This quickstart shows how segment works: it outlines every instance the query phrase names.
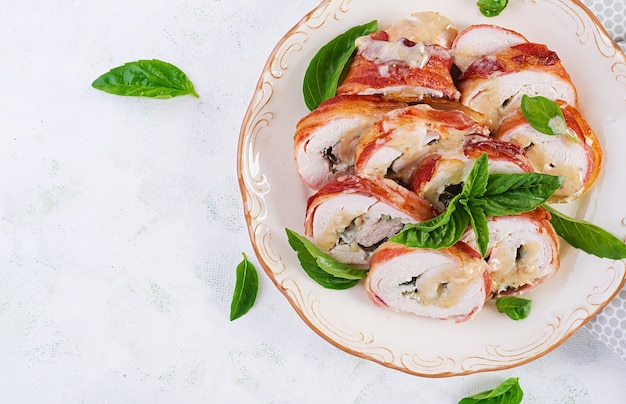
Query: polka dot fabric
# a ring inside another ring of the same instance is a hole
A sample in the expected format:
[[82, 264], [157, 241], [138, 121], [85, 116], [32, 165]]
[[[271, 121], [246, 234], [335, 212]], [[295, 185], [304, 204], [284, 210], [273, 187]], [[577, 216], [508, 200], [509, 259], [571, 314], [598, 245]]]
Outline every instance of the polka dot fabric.
[[603, 342], [621, 356], [626, 361], [626, 289], [622, 289], [618, 296], [597, 315], [584, 327], [596, 338]]
[[610, 36], [617, 42], [626, 41], [626, 2], [609, 0], [583, 0], [583, 2], [598, 18], [603, 24]]

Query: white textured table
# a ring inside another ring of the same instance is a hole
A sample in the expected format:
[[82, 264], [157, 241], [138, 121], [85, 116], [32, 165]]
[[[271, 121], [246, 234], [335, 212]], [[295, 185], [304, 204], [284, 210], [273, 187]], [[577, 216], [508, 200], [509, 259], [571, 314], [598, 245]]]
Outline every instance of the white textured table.
[[[255, 261], [245, 227], [236, 175], [236, 151], [239, 128], [263, 64], [280, 37], [317, 4], [317, 0], [270, 1], [182, 0], [71, 1], [3, 0], [0, 15], [0, 369], [0, 401], [8, 403], [58, 403], [299, 402], [391, 402], [456, 403], [461, 397], [492, 387], [508, 377], [519, 377], [528, 403], [611, 403], [626, 395], [626, 362], [583, 328], [547, 356], [515, 369], [446, 379], [429, 379], [407, 375], [343, 353], [310, 330], [261, 272], [259, 296], [253, 309], [243, 318], [231, 323], [228, 318], [236, 265], [244, 251]], [[112, 67], [140, 58], [158, 58], [178, 65], [190, 76], [202, 98], [183, 97], [165, 101], [110, 96], [90, 88], [92, 80]], [[610, 18], [615, 39], [624, 39], [624, 0], [608, 3], [613, 13], [605, 12], [602, 1], [586, 1], [601, 19]]]

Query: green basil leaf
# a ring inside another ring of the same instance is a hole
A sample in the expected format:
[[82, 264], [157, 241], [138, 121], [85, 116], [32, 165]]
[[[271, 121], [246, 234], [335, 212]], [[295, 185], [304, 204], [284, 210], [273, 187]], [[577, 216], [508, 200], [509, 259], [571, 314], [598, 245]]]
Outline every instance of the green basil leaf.
[[484, 203], [483, 207], [487, 216], [503, 216], [516, 214], [531, 211], [545, 202], [561, 186], [565, 179], [564, 177], [554, 176], [546, 174], [536, 173], [517, 173], [513, 174], [493, 174], [489, 175], [487, 186], [483, 197]]
[[406, 224], [400, 232], [389, 239], [391, 241], [415, 248], [430, 248], [434, 249], [447, 248], [453, 245], [461, 238], [469, 223], [469, 214], [463, 209], [457, 205], [461, 195], [457, 195], [451, 202], [447, 210], [440, 215], [430, 220], [414, 224]]
[[379, 23], [375, 20], [366, 24], [354, 27], [341, 34], [322, 47], [312, 59], [305, 73], [303, 85], [303, 93], [306, 106], [312, 111], [322, 102], [335, 96], [338, 85], [343, 71], [356, 48], [355, 41], [358, 37], [364, 36], [376, 31]]
[[569, 217], [547, 205], [542, 206], [551, 213], [551, 222], [557, 234], [574, 247], [601, 258], [606, 258], [618, 260], [626, 258], [626, 245], [624, 241], [596, 225]]
[[192, 95], [198, 99], [199, 95], [195, 92], [193, 84], [179, 68], [169, 63], [155, 59], [153, 60], [142, 60], [131, 62], [115, 68], [97, 78], [91, 85], [95, 88], [114, 95], [131, 96], [138, 96], [164, 99], [182, 95]]
[[289, 229], [285, 229], [287, 234], [289, 244], [296, 252], [302, 267], [307, 274], [315, 281], [322, 286], [329, 289], [347, 289], [356, 285], [359, 281], [367, 276], [367, 271], [356, 269], [338, 261], [329, 255], [325, 253], [306, 238]]
[[511, 296], [504, 296], [497, 299], [495, 305], [498, 312], [506, 314], [510, 318], [514, 320], [521, 320], [527, 318], [531, 310], [531, 306], [532, 302], [528, 299]]
[[231, 304], [230, 315], [230, 320], [232, 321], [242, 316], [248, 312], [255, 302], [258, 290], [258, 275], [255, 267], [248, 260], [245, 254], [243, 254], [243, 259], [236, 269], [236, 283]]
[[461, 194], [463, 198], [479, 198], [484, 195], [488, 181], [489, 174], [488, 169], [488, 158], [486, 153], [483, 153], [476, 161], [473, 165], [464, 184]]
[[542, 96], [529, 97], [528, 95], [524, 94], [521, 101], [521, 109], [524, 116], [532, 127], [541, 133], [548, 135], [568, 135], [573, 141], [577, 142], [577, 137], [572, 133], [567, 124], [565, 118], [561, 109], [555, 101]]
[[476, 239], [477, 246], [482, 257], [485, 257], [489, 241], [489, 235], [488, 222], [483, 208], [480, 204], [472, 203], [471, 200], [466, 209], [469, 214], [470, 222], [473, 228]]
[[460, 404], [518, 404], [522, 402], [523, 396], [523, 392], [519, 384], [519, 378], [509, 378], [503, 382], [493, 390], [486, 391], [463, 399], [457, 403]]
[[480, 0], [476, 3], [481, 13], [482, 14], [487, 17], [493, 17], [499, 15], [504, 9], [508, 5], [508, 0]]

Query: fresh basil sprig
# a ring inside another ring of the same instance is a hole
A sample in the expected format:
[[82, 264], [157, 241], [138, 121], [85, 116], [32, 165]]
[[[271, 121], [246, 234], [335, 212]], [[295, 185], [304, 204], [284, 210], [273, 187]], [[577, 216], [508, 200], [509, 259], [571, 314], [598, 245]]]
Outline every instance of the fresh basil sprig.
[[596, 225], [569, 217], [547, 205], [543, 205], [543, 208], [549, 211], [551, 215], [550, 221], [556, 232], [560, 236], [567, 242], [574, 247], [601, 258], [607, 258], [619, 260], [626, 258], [626, 244], [624, 241]]
[[541, 133], [548, 135], [568, 135], [574, 142], [578, 141], [576, 135], [572, 133], [567, 124], [562, 110], [556, 102], [543, 96], [530, 97], [524, 93], [521, 102], [521, 109], [524, 116], [529, 123], [533, 128]]
[[536, 173], [506, 174], [488, 174], [488, 157], [484, 153], [474, 164], [464, 184], [461, 192], [451, 200], [447, 210], [435, 218], [424, 222], [405, 225], [403, 229], [389, 240], [412, 247], [440, 249], [450, 247], [460, 239], [469, 224], [473, 227], [480, 254], [485, 256], [489, 240], [487, 216], [500, 216], [517, 214], [533, 210], [545, 202], [561, 185], [564, 179], [560, 177]]
[[335, 259], [321, 250], [321, 249], [304, 237], [289, 229], [285, 229], [287, 234], [289, 244], [297, 253], [298, 258], [304, 271], [315, 281], [325, 288], [340, 290], [350, 288], [358, 284], [359, 280], [367, 277], [367, 271], [354, 268]]
[[164, 61], [154, 60], [142, 60], [127, 63], [122, 66], [116, 67], [99, 77], [92, 83], [92, 87], [111, 94], [125, 96], [138, 96], [164, 99], [184, 95], [191, 95], [198, 98], [193, 85], [186, 75], [177, 67]]
[[459, 404], [518, 404], [522, 402], [523, 396], [523, 392], [519, 384], [519, 378], [509, 378], [496, 387], [495, 389], [479, 393], [469, 397], [464, 398], [457, 403]]
[[305, 104], [311, 111], [324, 101], [335, 96], [339, 81], [346, 66], [356, 48], [355, 41], [359, 37], [364, 36], [376, 31], [379, 23], [375, 20], [366, 24], [354, 27], [341, 34], [322, 47], [312, 59], [305, 73], [303, 85], [303, 92]]
[[527, 318], [530, 313], [531, 309], [532, 301], [528, 299], [518, 297], [510, 296], [503, 296], [496, 299], [495, 305], [498, 312], [506, 314], [510, 318], [514, 320], [521, 320]]
[[487, 17], [493, 17], [499, 15], [504, 9], [508, 5], [508, 0], [480, 0], [476, 3], [481, 13], [482, 14]]
[[242, 316], [248, 312], [255, 302], [258, 290], [258, 275], [255, 267], [248, 260], [244, 252], [243, 259], [236, 269], [236, 283], [231, 304], [230, 319], [232, 321]]

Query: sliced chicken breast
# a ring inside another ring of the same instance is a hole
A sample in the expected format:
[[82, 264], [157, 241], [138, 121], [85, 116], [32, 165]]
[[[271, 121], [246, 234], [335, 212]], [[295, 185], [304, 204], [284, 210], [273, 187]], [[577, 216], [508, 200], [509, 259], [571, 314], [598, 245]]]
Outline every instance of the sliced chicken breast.
[[340, 261], [348, 264], [367, 265], [371, 254], [380, 244], [400, 231], [406, 223], [416, 223], [432, 218], [435, 212], [429, 203], [415, 194], [392, 181], [383, 179], [376, 181], [355, 176], [345, 176], [327, 184], [308, 200], [305, 222], [305, 234], [311, 237], [316, 245]]
[[389, 177], [402, 183], [408, 184], [411, 172], [423, 157], [432, 152], [443, 149], [454, 150], [459, 148], [463, 141], [465, 135], [476, 133], [486, 135], [490, 132], [487, 126], [476, 121], [469, 115], [459, 110], [448, 109], [444, 110], [435, 109], [424, 103], [390, 111], [378, 121], [364, 134], [355, 150], [355, 171], [359, 176]]
[[496, 54], [512, 46], [528, 42], [524, 36], [514, 31], [499, 26], [488, 24], [476, 24], [468, 27], [458, 34], [451, 46], [454, 58], [454, 64], [458, 67], [461, 72], [465, 71], [469, 65], [485, 56], [489, 55]]
[[462, 94], [461, 103], [483, 114], [488, 118], [491, 128], [495, 129], [501, 120], [507, 116], [510, 112], [518, 109], [524, 94], [531, 96], [541, 95], [553, 100], [560, 99], [573, 106], [577, 106], [577, 92], [568, 74], [562, 65], [556, 53], [549, 50], [545, 45], [529, 43], [525, 43], [511, 47], [494, 55], [488, 55], [473, 62], [459, 78], [459, 88]]
[[[560, 266], [558, 238], [549, 220], [550, 216], [549, 212], [539, 208], [532, 212], [510, 216], [492, 217], [488, 218], [489, 236], [489, 242], [486, 253], [488, 268], [492, 281], [491, 288], [495, 296], [523, 294], [532, 290], [555, 274]], [[477, 249], [475, 235], [473, 229], [469, 229], [461, 239], [473, 248]]]
[[397, 312], [403, 312], [440, 319], [451, 319], [458, 322], [465, 321], [475, 316], [481, 309], [490, 293], [491, 282], [485, 263], [478, 254], [461, 241], [450, 248], [437, 250], [413, 248], [387, 241], [373, 255], [370, 262], [371, 267], [365, 282], [365, 288], [371, 300], [378, 305]]
[[602, 155], [601, 147], [595, 134], [575, 107], [559, 102], [568, 127], [577, 140], [575, 141], [567, 135], [547, 135], [539, 132], [532, 127], [525, 118], [520, 110], [503, 121], [494, 135], [501, 140], [510, 142], [524, 149], [529, 160], [533, 167], [533, 171], [566, 177], [565, 181], [559, 190], [550, 198], [549, 202], [566, 202], [574, 200], [584, 194], [595, 181], [600, 170]]
[[415, 42], [402, 38], [396, 41], [389, 41], [389, 35], [384, 31], [356, 39], [357, 53], [349, 69], [345, 78], [337, 90], [337, 94], [380, 95], [390, 99], [413, 102], [419, 101], [425, 97], [443, 98], [458, 100], [460, 95], [454, 84], [450, 71], [452, 66], [452, 55], [450, 50], [438, 45]]
[[488, 173], [509, 173], [532, 172], [533, 168], [526, 157], [522, 148], [511, 143], [502, 141], [489, 136], [477, 135], [466, 135], [462, 147], [458, 150], [436, 152], [424, 158], [412, 174], [409, 183], [409, 188], [433, 204], [438, 212], [443, 212], [452, 198], [461, 192], [464, 183], [474, 163], [482, 154], [486, 153], [489, 161]]
[[394, 109], [406, 106], [405, 103], [385, 100], [379, 97], [371, 96], [338, 96], [326, 101], [298, 122], [294, 138], [295, 160], [297, 171], [303, 181], [311, 188], [317, 190], [327, 183], [343, 175], [354, 174], [354, 152], [361, 135], [386, 113]]

